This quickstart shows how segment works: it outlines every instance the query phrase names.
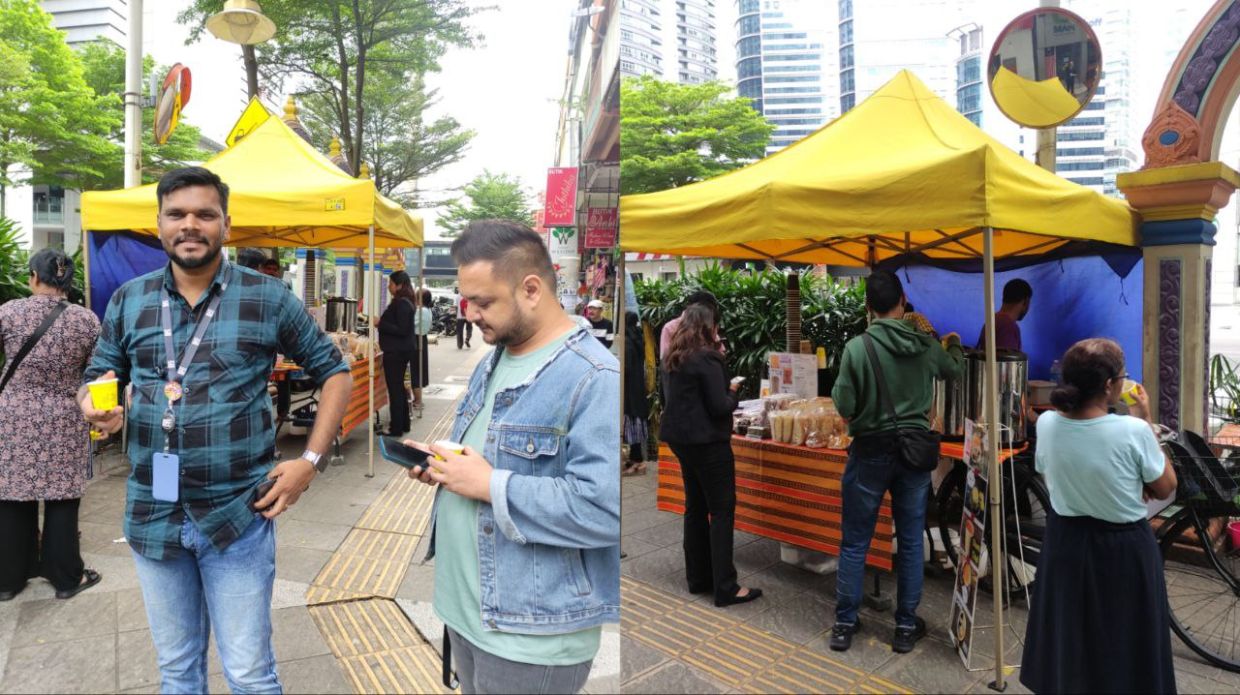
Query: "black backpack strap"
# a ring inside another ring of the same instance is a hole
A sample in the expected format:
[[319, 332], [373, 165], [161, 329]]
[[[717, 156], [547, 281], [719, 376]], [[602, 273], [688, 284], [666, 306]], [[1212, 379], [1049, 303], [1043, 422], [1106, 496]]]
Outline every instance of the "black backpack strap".
[[[890, 395], [871, 336], [867, 333], [863, 333], [862, 338], [866, 347], [871, 364], [875, 373], [879, 394], [879, 404], [880, 410], [885, 410], [891, 420], [893, 430], [898, 430], [898, 421], [894, 408], [894, 403]], [[886, 404], [886, 408], [882, 407]]]
[[31, 336], [26, 340], [17, 353], [7, 365], [8, 369], [0, 383], [0, 392], [1, 394], [21, 363], [60, 315], [68, 306], [67, 300], [60, 300], [57, 305], [49, 313]]
[[450, 629], [445, 625], [443, 633], [442, 666], [442, 681], [444, 686], [452, 691], [456, 691], [459, 686], [459, 682], [451, 668], [451, 644], [448, 630]]

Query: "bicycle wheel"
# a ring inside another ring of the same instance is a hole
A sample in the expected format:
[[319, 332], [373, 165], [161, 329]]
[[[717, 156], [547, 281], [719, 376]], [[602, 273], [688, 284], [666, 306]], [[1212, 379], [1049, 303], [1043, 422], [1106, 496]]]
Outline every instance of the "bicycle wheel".
[[965, 484], [966, 470], [962, 465], [956, 465], [941, 482], [935, 497], [937, 525], [941, 541], [952, 567], [956, 567], [959, 552], [960, 534], [960, 527], [963, 511], [963, 493]]
[[1233, 672], [1240, 672], [1240, 551], [1232, 547], [1226, 536], [1226, 525], [1236, 510], [1201, 510], [1188, 508], [1174, 515], [1167, 523], [1165, 531], [1159, 533], [1173, 631], [1195, 652], [1211, 664]]

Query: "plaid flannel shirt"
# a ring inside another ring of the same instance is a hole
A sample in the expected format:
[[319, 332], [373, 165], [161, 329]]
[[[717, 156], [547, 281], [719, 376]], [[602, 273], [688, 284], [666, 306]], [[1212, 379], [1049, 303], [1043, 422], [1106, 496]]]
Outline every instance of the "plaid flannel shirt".
[[[113, 369], [122, 384], [134, 385], [128, 416], [131, 473], [128, 477], [125, 534], [133, 550], [156, 561], [181, 554], [180, 532], [187, 515], [216, 548], [222, 549], [242, 534], [255, 517], [248, 507], [252, 491], [273, 466], [274, 432], [267, 382], [276, 352], [292, 357], [317, 383], [349, 369], [338, 349], [315, 323], [300, 301], [278, 280], [224, 261], [212, 284], [193, 308], [176, 289], [170, 265], [127, 282], [114, 293], [105, 312], [101, 335], [84, 378], [88, 382]], [[168, 439], [170, 451], [180, 457], [179, 502], [156, 501], [152, 494], [152, 455], [164, 449], [166, 439], [160, 423], [167, 406], [164, 344], [160, 312], [160, 289], [166, 287], [170, 295], [175, 359], [179, 361], [199, 319], [227, 276], [229, 281], [218, 309], [182, 382], [185, 394], [174, 406], [177, 427]]]

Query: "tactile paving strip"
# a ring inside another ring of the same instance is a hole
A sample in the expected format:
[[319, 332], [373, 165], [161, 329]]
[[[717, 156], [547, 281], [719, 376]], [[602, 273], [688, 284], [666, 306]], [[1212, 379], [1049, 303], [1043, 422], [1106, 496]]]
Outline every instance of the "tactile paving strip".
[[[419, 634], [394, 600], [429, 522], [434, 489], [411, 479], [398, 470], [316, 577], [307, 593], [308, 610], [357, 693], [447, 693], [441, 682], [441, 661], [437, 652]], [[453, 414], [451, 408], [435, 425], [426, 439], [433, 441], [448, 436]]]
[[386, 600], [365, 600], [314, 606], [309, 609], [312, 617], [327, 641], [334, 655], [341, 663], [356, 692], [361, 693], [442, 693], [451, 692], [442, 686], [440, 658], [433, 648], [422, 639], [396, 604]]
[[784, 692], [869, 692], [874, 693], [911, 692], [906, 688], [852, 667], [828, 656], [807, 652], [800, 646], [773, 634], [739, 622], [696, 602], [692, 602], [627, 577], [622, 577], [622, 629], [624, 636], [657, 650], [737, 690], [759, 693]]

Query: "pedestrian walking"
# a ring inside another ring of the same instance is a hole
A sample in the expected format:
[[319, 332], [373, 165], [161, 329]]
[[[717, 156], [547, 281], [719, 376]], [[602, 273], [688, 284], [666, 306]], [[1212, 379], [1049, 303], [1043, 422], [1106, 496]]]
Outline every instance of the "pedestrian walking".
[[[78, 511], [90, 465], [88, 427], [78, 415], [74, 397], [101, 328], [95, 314], [66, 300], [74, 278], [74, 263], [60, 250], [42, 249], [29, 260], [31, 297], [0, 304], [0, 350], [7, 358], [0, 372], [0, 461], [0, 602], [14, 599], [32, 578], [43, 576], [54, 586], [57, 598], [66, 599], [100, 582], [100, 573], [85, 567], [79, 550]], [[39, 538], [39, 501], [44, 507], [41, 544]]]
[[415, 323], [422, 300], [412, 286], [410, 276], [404, 270], [397, 270], [390, 275], [388, 287], [391, 298], [388, 306], [380, 316], [371, 319], [379, 334], [379, 346], [383, 353], [384, 378], [389, 396], [389, 409], [390, 421], [388, 435], [398, 437], [410, 431], [410, 403], [405, 396], [405, 377], [410, 367], [426, 351], [418, 350], [420, 338], [415, 332]]
[[691, 304], [683, 313], [664, 360], [662, 382], [664, 410], [660, 428], [660, 439], [667, 442], [680, 463], [685, 495], [683, 544], [687, 582], [690, 593], [712, 593], [716, 606], [723, 607], [755, 600], [763, 594], [760, 589], [739, 587], [733, 557], [734, 518], [736, 502], [735, 461], [731, 446], [732, 414], [738, 403], [737, 390], [739, 382], [729, 383], [726, 366], [716, 338], [715, 315], [709, 305]]
[[620, 493], [619, 489], [620, 393], [618, 362], [587, 330], [579, 328], [559, 304], [554, 268], [541, 237], [524, 225], [502, 220], [472, 221], [451, 246], [470, 320], [477, 325], [485, 342], [496, 347], [475, 369], [453, 426], [452, 438], [465, 446], [460, 452], [437, 444], [428, 448], [441, 458], [430, 469], [412, 468], [410, 476], [438, 486], [432, 516], [432, 543], [426, 559], [435, 558], [433, 608], [445, 624], [444, 661], [454, 664], [462, 693], [575, 693], [584, 686], [599, 648], [602, 623], [619, 621]]
[[1091, 339], [1074, 344], [1063, 357], [1063, 384], [1052, 393], [1053, 412], [1044, 413], [1037, 423], [1036, 469], [1045, 476], [1051, 504], [1029, 612], [1020, 681], [1034, 692], [1134, 692], [1175, 693], [1176, 683], [1171, 644], [1170, 616], [1161, 554], [1147, 518], [1146, 498], [1167, 499], [1177, 490], [1176, 473], [1151, 430], [1147, 394], [1138, 386], [1130, 416], [1107, 414], [1124, 390], [1125, 362], [1121, 348], [1111, 340]]
[[[352, 384], [344, 358], [297, 299], [276, 280], [225, 261], [220, 250], [229, 237], [228, 188], [212, 171], [192, 166], [167, 172], [157, 186], [159, 238], [170, 262], [164, 267], [123, 284], [110, 299], [86, 379], [115, 377], [134, 388], [128, 414], [130, 464], [124, 532], [132, 550], [161, 673], [161, 693], [199, 693], [207, 691], [207, 646], [211, 629], [232, 692], [281, 692], [272, 649], [271, 599], [275, 575], [275, 518], [295, 503], [327, 461], [323, 455], [340, 426]], [[267, 382], [275, 353], [289, 356], [322, 388], [315, 423], [302, 456], [273, 465], [274, 441]], [[77, 395], [83, 415], [105, 432], [114, 433], [122, 427], [122, 408], [99, 412], [84, 387]]]
[[636, 475], [646, 472], [646, 447], [649, 437], [648, 425], [649, 409], [646, 389], [645, 340], [638, 321], [638, 314], [629, 310], [626, 315], [624, 395], [624, 441], [628, 448], [628, 457], [623, 469], [624, 475]]
[[453, 304], [456, 315], [456, 334], [458, 350], [464, 348], [469, 348], [473, 330], [473, 324], [467, 320], [467, 313], [469, 301], [463, 294], [462, 296], [459, 287], [454, 287]]
[[411, 406], [418, 411], [424, 409], [423, 396], [423, 390], [429, 383], [429, 334], [433, 326], [433, 296], [429, 289], [421, 289], [420, 294], [420, 300], [414, 323], [415, 338], [414, 343], [415, 349], [410, 368], [412, 375], [411, 385], [412, 395]]
[[939, 458], [936, 445], [927, 461], [907, 461], [900, 439], [928, 432], [934, 378], [958, 377], [964, 360], [958, 336], [949, 333], [946, 351], [934, 338], [903, 321], [906, 301], [899, 277], [888, 271], [875, 271], [866, 280], [866, 308], [876, 317], [865, 333], [847, 342], [832, 395], [840, 415], [848, 421], [849, 434], [853, 437], [842, 481], [842, 538], [837, 575], [836, 620], [830, 641], [831, 650], [846, 651], [861, 626], [858, 614], [861, 602], [864, 568], [884, 493], [890, 492], [898, 542], [897, 563], [897, 601], [892, 648], [896, 653], [908, 653], [927, 630], [923, 619], [916, 615], [923, 584], [923, 536], [931, 473]]

